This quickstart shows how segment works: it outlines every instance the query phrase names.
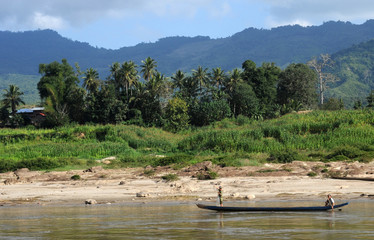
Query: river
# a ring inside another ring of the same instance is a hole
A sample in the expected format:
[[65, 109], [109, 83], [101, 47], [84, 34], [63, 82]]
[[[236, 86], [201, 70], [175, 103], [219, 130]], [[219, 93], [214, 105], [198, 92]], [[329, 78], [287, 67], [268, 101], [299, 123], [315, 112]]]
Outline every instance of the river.
[[[14, 206], [0, 206], [0, 239], [117, 239], [232, 239], [374, 239], [374, 200], [366, 199], [353, 201], [341, 211], [327, 212], [283, 212], [221, 213], [197, 208], [192, 202], [172, 202], [138, 203], [83, 206], [79, 205], [45, 206], [34, 205]], [[258, 201], [254, 202], [237, 202], [225, 203], [226, 205], [247, 206], [313, 206], [320, 205], [321, 201]]]

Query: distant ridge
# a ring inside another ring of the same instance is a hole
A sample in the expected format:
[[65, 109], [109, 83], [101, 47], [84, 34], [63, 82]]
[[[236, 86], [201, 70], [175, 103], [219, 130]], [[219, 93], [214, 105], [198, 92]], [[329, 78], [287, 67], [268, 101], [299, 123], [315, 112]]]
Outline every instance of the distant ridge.
[[292, 62], [305, 63], [313, 57], [318, 56], [322, 53], [329, 53], [336, 62], [333, 72], [342, 80], [331, 85], [325, 96], [343, 99], [346, 105], [352, 107], [355, 101], [359, 100], [365, 103], [367, 95], [374, 86], [374, 20], [369, 20], [359, 26], [348, 22], [327, 22], [319, 26], [302, 27], [298, 25], [278, 27], [269, 30], [263, 29], [248, 28], [229, 37], [214, 39], [205, 36], [187, 37], [176, 36], [163, 38], [153, 43], [140, 43], [135, 46], [122, 48], [114, 50], [93, 47], [88, 44], [63, 37], [53, 30], [43, 30], [19, 32], [0, 31], [0, 89], [8, 88], [8, 84], [15, 84], [21, 88], [28, 103], [35, 103], [39, 101], [36, 86], [39, 79], [38, 69], [39, 63], [48, 63], [66, 58], [71, 65], [78, 63], [83, 71], [91, 67], [99, 71], [101, 79], [106, 79], [109, 74], [109, 66], [114, 62], [122, 62], [131, 60], [140, 65], [145, 58], [150, 57], [157, 61], [157, 70], [169, 77], [178, 70], [190, 73], [199, 66], [209, 68], [220, 67], [227, 72], [237, 67], [240, 67], [245, 60], [253, 60], [258, 66], [265, 62], [272, 62], [283, 68]]
[[348, 22], [327, 22], [320, 26], [302, 27], [297, 25], [279, 27], [269, 30], [248, 28], [229, 37], [217, 39], [202, 36], [192, 37], [171, 37], [163, 38], [153, 43], [141, 43], [132, 47], [124, 47], [117, 50], [111, 50], [93, 47], [86, 43], [71, 40], [63, 37], [53, 30], [43, 30], [19, 32], [0, 31], [0, 74], [16, 73], [21, 74], [37, 74], [39, 63], [47, 63], [65, 58], [73, 65], [76, 61], [84, 69], [92, 67], [103, 73], [107, 72], [111, 64], [116, 61], [121, 62], [131, 60], [138, 64], [148, 56], [156, 60], [158, 64], [158, 70], [166, 75], [170, 75], [179, 69], [188, 72], [200, 65], [209, 68], [218, 66], [228, 71], [236, 67], [241, 67], [242, 62], [248, 59], [252, 60], [259, 65], [263, 62], [274, 62], [279, 66], [284, 67], [293, 62], [306, 62], [312, 57], [324, 53], [332, 54], [338, 51], [374, 38], [374, 20], [369, 20], [359, 26]]

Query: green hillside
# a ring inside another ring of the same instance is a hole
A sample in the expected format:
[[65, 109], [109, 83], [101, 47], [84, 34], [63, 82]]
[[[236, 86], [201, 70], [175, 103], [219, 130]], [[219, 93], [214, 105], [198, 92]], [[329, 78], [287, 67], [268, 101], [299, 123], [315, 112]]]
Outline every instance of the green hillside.
[[331, 56], [335, 62], [335, 66], [332, 72], [341, 80], [332, 85], [328, 92], [331, 97], [342, 98], [346, 106], [352, 107], [355, 101], [359, 100], [366, 103], [366, 98], [374, 87], [374, 40], [369, 41], [338, 52]]
[[36, 104], [40, 102], [40, 99], [39, 94], [37, 88], [37, 84], [40, 80], [40, 76], [34, 75], [9, 74], [1, 74], [0, 77], [0, 85], [1, 97], [3, 93], [3, 89], [9, 89], [9, 85], [15, 85], [19, 87], [20, 89], [24, 94], [22, 97], [23, 101], [27, 104]]

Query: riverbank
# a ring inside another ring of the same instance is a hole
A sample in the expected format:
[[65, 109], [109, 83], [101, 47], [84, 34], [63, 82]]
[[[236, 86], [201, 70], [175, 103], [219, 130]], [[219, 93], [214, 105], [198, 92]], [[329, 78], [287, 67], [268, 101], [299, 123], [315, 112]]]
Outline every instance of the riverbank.
[[[225, 200], [243, 200], [252, 201], [268, 199], [281, 200], [285, 199], [302, 200], [308, 200], [325, 199], [327, 193], [331, 193], [337, 201], [342, 201], [359, 198], [367, 198], [374, 194], [374, 181], [367, 181], [332, 179], [326, 176], [327, 173], [343, 176], [374, 178], [374, 162], [368, 163], [359, 163], [333, 162], [328, 164], [320, 162], [295, 162], [287, 164], [266, 164], [262, 166], [250, 166], [237, 168], [213, 166], [211, 162], [205, 162], [177, 170], [169, 167], [145, 168], [104, 169], [100, 167], [94, 167], [85, 170], [57, 171], [46, 172], [21, 169], [17, 171], [0, 174], [0, 205], [37, 204], [45, 205], [56, 204], [85, 204], [85, 200], [93, 199], [99, 204], [130, 202], [175, 201], [216, 201], [216, 188], [222, 185]], [[198, 180], [196, 176], [209, 172], [216, 172], [219, 177], [215, 179]], [[161, 177], [174, 173], [180, 179], [173, 181], [166, 181]], [[79, 175], [79, 180], [72, 180], [73, 175]]]

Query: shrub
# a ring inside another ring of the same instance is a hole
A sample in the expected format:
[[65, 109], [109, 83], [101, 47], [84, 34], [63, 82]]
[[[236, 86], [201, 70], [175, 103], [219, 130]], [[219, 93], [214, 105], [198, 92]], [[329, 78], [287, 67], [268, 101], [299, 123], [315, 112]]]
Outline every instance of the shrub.
[[251, 122], [251, 121], [248, 117], [241, 115], [239, 115], [236, 117], [236, 121], [237, 125], [242, 126], [246, 124], [250, 124]]
[[184, 163], [189, 161], [193, 159], [193, 156], [185, 154], [175, 154], [177, 155], [169, 156], [157, 159], [154, 163], [154, 166], [165, 166], [178, 163]]
[[73, 180], [80, 180], [81, 179], [80, 175], [74, 175], [70, 178]]
[[143, 173], [144, 173], [144, 175], [149, 177], [154, 175], [155, 174], [155, 170], [151, 169], [145, 169]]
[[335, 149], [334, 149], [332, 153], [326, 156], [326, 159], [331, 160], [339, 161], [340, 160], [352, 159], [362, 156], [363, 152], [355, 147], [349, 146], [343, 146]]
[[201, 172], [196, 175], [198, 176], [196, 176], [198, 180], [209, 180], [216, 179], [218, 177], [218, 173], [213, 171], [209, 171], [205, 173], [203, 173]]
[[281, 163], [290, 163], [294, 161], [301, 160], [301, 157], [298, 152], [297, 152], [293, 150], [285, 150], [283, 151], [274, 151], [271, 153], [270, 154], [269, 161]]
[[17, 169], [23, 168], [27, 168], [30, 170], [44, 170], [51, 169], [63, 166], [64, 164], [64, 162], [60, 162], [56, 159], [41, 158], [37, 158], [35, 159], [23, 160], [17, 163], [16, 165]]
[[15, 163], [15, 162], [8, 160], [0, 160], [0, 172], [4, 172], [13, 171], [17, 169]]
[[169, 174], [162, 176], [162, 179], [168, 181], [166, 182], [175, 181], [179, 179], [178, 175], [174, 174]]
[[307, 174], [309, 177], [313, 177], [317, 176], [317, 173], [316, 172], [310, 172]]

